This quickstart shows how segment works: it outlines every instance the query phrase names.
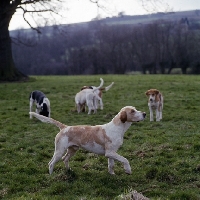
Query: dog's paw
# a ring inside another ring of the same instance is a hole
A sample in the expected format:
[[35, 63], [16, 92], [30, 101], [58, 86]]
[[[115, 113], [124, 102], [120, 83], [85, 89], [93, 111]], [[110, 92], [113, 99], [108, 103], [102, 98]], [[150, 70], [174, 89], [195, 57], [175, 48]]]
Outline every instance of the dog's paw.
[[66, 173], [72, 173], [73, 171], [70, 167], [66, 169]]
[[126, 175], [127, 174], [131, 174], [132, 172], [131, 173], [131, 168], [132, 167], [128, 166], [124, 168], [125, 170]]
[[115, 175], [114, 171], [110, 171], [108, 172], [112, 175]]
[[131, 174], [132, 174], [131, 170], [126, 170], [125, 173], [130, 175]]

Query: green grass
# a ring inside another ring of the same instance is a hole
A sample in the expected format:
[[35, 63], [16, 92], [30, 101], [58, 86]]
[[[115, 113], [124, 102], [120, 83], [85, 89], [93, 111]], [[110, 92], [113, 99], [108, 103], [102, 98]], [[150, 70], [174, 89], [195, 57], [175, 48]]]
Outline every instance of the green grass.
[[[131, 189], [136, 190], [151, 199], [194, 200], [200, 199], [200, 125], [199, 121], [200, 105], [200, 76], [166, 75], [101, 75], [97, 76], [37, 76], [35, 81], [24, 83], [0, 83], [0, 199], [17, 199], [21, 200], [28, 199], [86, 199], [105, 200], [116, 199], [120, 195], [125, 193]], [[133, 123], [125, 135], [123, 144], [118, 153], [128, 159], [132, 168], [132, 175], [125, 174], [121, 163], [115, 162], [115, 176], [110, 175], [107, 170], [107, 158], [81, 150], [71, 159], [70, 166], [73, 170], [66, 172], [63, 162], [57, 162], [52, 176], [48, 174], [48, 164], [54, 152], [54, 139], [59, 130], [53, 125], [43, 123], [36, 119], [29, 120], [29, 96], [30, 92], [37, 89], [43, 91], [51, 101], [51, 117], [68, 125], [88, 124], [92, 125], [108, 123], [123, 106], [132, 105], [138, 109], [147, 113], [147, 119], [139, 123]], [[104, 80], [104, 86], [109, 85], [112, 81], [116, 82], [112, 88], [103, 94], [104, 110], [98, 110], [97, 114], [88, 115], [84, 113], [78, 114], [74, 111], [74, 96], [83, 85], [99, 85], [101, 76]], [[151, 88], [157, 88], [164, 94], [164, 109], [162, 122], [150, 122], [146, 96], [145, 91]]]

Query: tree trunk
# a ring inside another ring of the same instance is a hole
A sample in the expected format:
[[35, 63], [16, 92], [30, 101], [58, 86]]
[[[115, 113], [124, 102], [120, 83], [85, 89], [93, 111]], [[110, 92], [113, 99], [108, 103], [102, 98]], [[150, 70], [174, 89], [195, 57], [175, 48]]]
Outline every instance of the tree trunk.
[[14, 14], [15, 10], [10, 8], [11, 5], [7, 3], [8, 1], [0, 0], [2, 1], [0, 7], [0, 81], [16, 81], [28, 79], [28, 77], [16, 69], [14, 63], [12, 54], [11, 41], [9, 34], [9, 32], [8, 27], [13, 14]]

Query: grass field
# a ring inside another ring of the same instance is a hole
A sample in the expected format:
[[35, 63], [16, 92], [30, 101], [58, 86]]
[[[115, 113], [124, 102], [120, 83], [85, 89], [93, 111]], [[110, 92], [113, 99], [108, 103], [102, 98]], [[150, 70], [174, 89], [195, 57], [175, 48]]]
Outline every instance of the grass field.
[[[88, 199], [102, 200], [119, 199], [118, 195], [125, 194], [131, 189], [136, 190], [151, 199], [190, 200], [200, 199], [200, 122], [199, 118], [200, 108], [200, 76], [166, 75], [101, 75], [97, 76], [36, 76], [34, 81], [23, 83], [0, 83], [0, 90], [0, 199], [62, 199], [73, 200]], [[63, 162], [58, 162], [51, 176], [48, 172], [48, 164], [54, 152], [54, 139], [59, 130], [53, 125], [43, 123], [36, 119], [29, 120], [29, 96], [30, 92], [37, 89], [43, 91], [51, 101], [51, 117], [68, 125], [74, 125], [87, 124], [94, 125], [107, 123], [117, 114], [122, 107], [129, 105], [135, 106], [139, 110], [147, 112], [147, 117], [145, 121], [138, 123], [133, 123], [125, 135], [123, 144], [118, 153], [128, 159], [132, 168], [132, 175], [125, 174], [122, 166], [119, 162], [115, 163], [115, 176], [110, 175], [107, 170], [107, 159], [80, 149], [70, 162], [71, 171], [66, 172]], [[79, 114], [75, 113], [74, 97], [83, 85], [99, 85], [101, 76], [104, 80], [104, 86], [110, 85], [111, 81], [115, 82], [113, 88], [103, 94], [104, 110], [98, 110], [97, 114], [88, 115], [84, 113]], [[151, 88], [157, 88], [164, 94], [164, 109], [162, 122], [150, 122], [146, 96], [145, 91]]]

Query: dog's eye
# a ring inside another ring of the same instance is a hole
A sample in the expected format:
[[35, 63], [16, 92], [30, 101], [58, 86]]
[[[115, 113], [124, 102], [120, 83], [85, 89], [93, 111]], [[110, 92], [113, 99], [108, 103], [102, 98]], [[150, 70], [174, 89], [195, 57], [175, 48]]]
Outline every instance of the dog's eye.
[[153, 97], [155, 94], [152, 94]]
[[134, 113], [136, 111], [133, 109], [132, 108], [131, 113]]

